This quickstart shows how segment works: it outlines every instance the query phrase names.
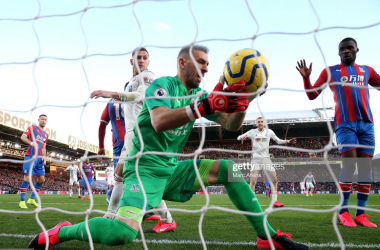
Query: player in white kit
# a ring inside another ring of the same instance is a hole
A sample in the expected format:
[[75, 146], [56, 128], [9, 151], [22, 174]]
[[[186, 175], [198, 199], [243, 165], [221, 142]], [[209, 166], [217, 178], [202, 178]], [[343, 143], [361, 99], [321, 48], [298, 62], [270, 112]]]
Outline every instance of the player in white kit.
[[302, 181], [300, 183], [301, 194], [304, 194], [305, 190], [305, 183], [306, 182]]
[[111, 188], [114, 188], [114, 182], [115, 184], [114, 177], [114, 167], [113, 160], [110, 160], [109, 162], [109, 166], [107, 167], [105, 171], [106, 171], [107, 190], [107, 193], [106, 198], [108, 204], [109, 202], [109, 197], [108, 193]]
[[292, 143], [296, 143], [296, 139], [284, 140], [279, 139], [271, 129], [266, 130], [265, 125], [265, 120], [261, 117], [256, 118], [256, 124], [257, 128], [249, 131], [241, 135], [236, 139], [240, 140], [244, 140], [248, 138], [252, 140], [252, 148], [254, 151], [252, 155], [251, 174], [251, 179], [250, 186], [254, 193], [255, 191], [255, 186], [257, 181], [257, 177], [260, 171], [264, 169], [266, 170], [269, 177], [274, 186], [274, 190], [272, 190], [272, 199], [274, 199], [274, 207], [281, 207], [285, 205], [277, 201], [277, 178], [275, 169], [270, 159], [269, 150], [269, 143], [271, 139], [280, 144]]
[[[134, 50], [130, 62], [133, 67], [133, 76], [124, 88], [125, 92], [113, 92], [98, 90], [91, 93], [91, 98], [97, 98], [101, 97], [108, 98], [114, 98], [123, 102], [123, 106], [125, 123], [125, 133], [124, 146], [121, 152], [119, 160], [115, 170], [115, 187], [111, 196], [107, 212], [104, 217], [113, 219], [119, 206], [119, 202], [123, 192], [123, 170], [124, 162], [132, 146], [133, 130], [136, 120], [142, 109], [146, 89], [156, 78], [152, 71], [147, 70], [150, 61], [148, 51], [142, 47]], [[174, 229], [175, 222], [167, 208], [166, 204], [163, 199], [157, 208], [165, 209], [158, 212], [160, 216], [160, 221], [154, 228], [146, 230], [146, 232], [150, 232], [161, 233], [166, 232], [166, 228]], [[157, 217], [151, 216], [146, 219], [151, 220], [159, 219]], [[135, 64], [134, 57], [137, 51], [136, 62]]]
[[306, 196], [309, 196], [308, 191], [309, 193], [309, 187], [310, 189], [310, 196], [314, 196], [312, 194], [314, 190], [314, 186], [313, 183], [316, 184], [314, 177], [315, 176], [313, 176], [311, 171], [309, 171], [309, 173], [305, 176], [304, 181], [306, 184]]
[[78, 198], [81, 198], [80, 193], [80, 187], [78, 179], [78, 174], [79, 168], [78, 166], [74, 164], [73, 166], [73, 164], [69, 166], [63, 171], [69, 172], [70, 179], [69, 180], [69, 198], [72, 198], [73, 191], [72, 190], [73, 185], [77, 186], [78, 194]]

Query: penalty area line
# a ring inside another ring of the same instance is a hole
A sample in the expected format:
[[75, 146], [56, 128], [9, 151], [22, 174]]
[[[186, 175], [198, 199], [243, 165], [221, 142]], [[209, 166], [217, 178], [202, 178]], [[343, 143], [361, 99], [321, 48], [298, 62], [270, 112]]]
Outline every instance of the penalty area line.
[[[145, 242], [152, 244], [174, 244], [201, 245], [202, 243], [201, 241], [191, 240], [170, 240], [164, 239], [158, 240], [150, 239]], [[256, 246], [256, 242], [235, 242], [213, 241], [205, 241], [206, 244], [211, 245], [236, 246], [234, 245], [247, 245]], [[372, 248], [378, 249], [380, 248], [380, 244], [360, 244], [346, 243], [345, 246], [347, 248], [353, 248], [374, 249]], [[341, 248], [340, 243], [303, 243], [310, 247], [333, 248]], [[0, 237], [4, 237], [27, 238], [32, 238], [36, 236], [34, 235], [11, 234], [0, 233]], [[142, 240], [137, 239], [132, 242], [137, 243], [142, 243]]]

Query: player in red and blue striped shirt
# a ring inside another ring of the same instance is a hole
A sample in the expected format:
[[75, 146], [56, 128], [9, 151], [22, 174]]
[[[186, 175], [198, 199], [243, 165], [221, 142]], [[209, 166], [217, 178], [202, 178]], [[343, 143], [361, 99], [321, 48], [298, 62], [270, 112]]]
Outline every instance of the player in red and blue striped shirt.
[[[21, 200], [18, 207], [26, 209], [28, 208], [25, 203], [25, 198], [29, 183], [29, 177], [30, 171], [32, 171], [31, 176], [37, 176], [37, 181], [34, 186], [37, 192], [39, 192], [41, 186], [45, 181], [45, 170], [44, 166], [46, 163], [46, 159], [39, 158], [42, 156], [46, 156], [46, 145], [48, 138], [48, 134], [44, 130], [47, 123], [47, 116], [43, 114], [40, 115], [38, 120], [39, 124], [38, 126], [34, 125], [31, 126], [22, 134], [21, 139], [23, 142], [29, 145], [28, 149], [25, 155], [22, 173], [24, 175], [24, 179], [21, 185], [20, 191]], [[35, 200], [35, 193], [33, 192], [27, 202], [27, 203], [38, 207], [39, 205]], [[33, 155], [39, 157], [35, 160], [32, 160]]]
[[[329, 86], [334, 95], [335, 105], [335, 130], [339, 152], [342, 157], [342, 169], [339, 176], [340, 187], [343, 192], [343, 206], [347, 206], [352, 187], [353, 175], [358, 164], [358, 186], [357, 206], [365, 208], [371, 188], [371, 173], [372, 167], [371, 163], [374, 152], [375, 143], [373, 118], [369, 103], [369, 92], [368, 88], [358, 88], [361, 87], [380, 87], [380, 76], [376, 73], [374, 69], [368, 66], [355, 64], [356, 55], [359, 50], [357, 46], [357, 42], [352, 38], [345, 38], [339, 44], [339, 55], [341, 60], [341, 64], [329, 67], [323, 70], [314, 86], [311, 85], [309, 77], [312, 70], [312, 64], [307, 68], [305, 60], [298, 62], [297, 69], [303, 77], [305, 90], [315, 90], [307, 93], [308, 98], [311, 100], [315, 99], [321, 93], [323, 88]], [[368, 227], [378, 227], [367, 219], [368, 215], [365, 214], [364, 209], [357, 209], [355, 220], [352, 220], [347, 208], [341, 208], [339, 216], [339, 221], [345, 226], [356, 226], [359, 224]], [[372, 146], [372, 148], [363, 148], [363, 146]], [[328, 77], [328, 72], [331, 72], [331, 78]]]
[[[84, 163], [82, 167], [89, 185], [89, 191], [86, 193], [88, 194], [87, 198], [90, 199], [89, 192], [91, 192], [91, 190], [93, 179], [96, 180], [96, 171], [92, 163], [89, 163], [89, 158], [88, 160], [87, 158], [86, 163]], [[87, 184], [84, 178], [82, 181], [82, 198], [80, 199], [85, 199], [86, 188]], [[95, 173], [92, 173], [93, 172]]]
[[[106, 106], [103, 112], [101, 117], [98, 135], [99, 137], [99, 152], [101, 149], [104, 151], [104, 141], [106, 130], [107, 125], [111, 122], [112, 127], [113, 145], [114, 166], [117, 166], [118, 158], [124, 145], [125, 129], [124, 114], [123, 107], [122, 103], [118, 100], [113, 97]], [[105, 152], [101, 152], [98, 154], [104, 154]]]

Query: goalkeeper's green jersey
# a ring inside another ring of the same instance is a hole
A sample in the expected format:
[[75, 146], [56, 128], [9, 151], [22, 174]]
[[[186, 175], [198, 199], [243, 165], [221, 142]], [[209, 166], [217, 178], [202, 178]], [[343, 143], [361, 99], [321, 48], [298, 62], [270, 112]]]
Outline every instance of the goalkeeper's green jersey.
[[[182, 97], [189, 96], [187, 89], [180, 81], [177, 77], [161, 77], [152, 82], [146, 91], [145, 96], [146, 98], [155, 97], [154, 99], [145, 99], [142, 110], [137, 119], [137, 123], [134, 127], [134, 136], [132, 142], [133, 144], [128, 156], [134, 156], [143, 146], [143, 152], [180, 153], [184, 146], [190, 134], [195, 121], [189, 122], [189, 123], [178, 128], [165, 131], [166, 132], [157, 133], [153, 127], [151, 121], [150, 113], [152, 109], [161, 106], [165, 106], [171, 109], [181, 108], [190, 105], [196, 98], [195, 96], [190, 98], [176, 99], [163, 99], [163, 97]], [[145, 154], [140, 158], [139, 165], [150, 166], [157, 166], [158, 163], [160, 167], [177, 165], [178, 160], [178, 156], [162, 155], [152, 153], [154, 154]], [[139, 140], [136, 126], [139, 126], [142, 137], [143, 143]], [[214, 122], [218, 115], [204, 117]], [[202, 90], [201, 88], [197, 88], [192, 90], [191, 96]], [[135, 163], [136, 159], [127, 160], [130, 165]], [[199, 98], [202, 99], [207, 98], [208, 94], [206, 93]]]

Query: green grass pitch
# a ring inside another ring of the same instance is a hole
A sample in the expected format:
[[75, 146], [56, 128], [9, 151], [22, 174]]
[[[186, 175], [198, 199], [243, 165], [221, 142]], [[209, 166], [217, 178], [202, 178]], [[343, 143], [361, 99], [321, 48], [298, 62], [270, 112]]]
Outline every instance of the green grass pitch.
[[[305, 243], [311, 243], [312, 249], [339, 249], [337, 245], [328, 244], [339, 244], [332, 225], [332, 219], [333, 213], [311, 213], [291, 211], [275, 212], [269, 216], [269, 221], [274, 229], [280, 229], [284, 232], [293, 234], [293, 240]], [[255, 249], [256, 235], [244, 216], [217, 210], [209, 210], [205, 215], [202, 227], [205, 240], [209, 242], [208, 249]], [[177, 228], [174, 233], [152, 234], [145, 234], [150, 249], [201, 249], [198, 227], [200, 213], [191, 213], [171, 212], [177, 223]], [[41, 231], [35, 219], [35, 214], [18, 214], [0, 213], [0, 248], [26, 248], [33, 236]], [[347, 249], [380, 248], [380, 214], [373, 212], [367, 212], [372, 216], [371, 221], [377, 224], [379, 228], [366, 228], [359, 226], [355, 228], [339, 227]], [[292, 195], [286, 194], [278, 196], [279, 201], [290, 207], [306, 208], [323, 210], [331, 208], [338, 203], [338, 194], [321, 194], [308, 197], [300, 194]], [[67, 195], [41, 195], [44, 208], [53, 207], [75, 212], [84, 211], [89, 207], [90, 201], [76, 198], [69, 199]], [[74, 224], [84, 221], [85, 215], [69, 215], [50, 210], [40, 212], [39, 217], [47, 230], [62, 221], [67, 220]], [[189, 202], [183, 203], [167, 202], [168, 208], [177, 208], [193, 210], [201, 208], [205, 203], [205, 195], [194, 195]], [[0, 209], [4, 210], [21, 211], [18, 207], [19, 195], [0, 195]], [[210, 205], [235, 209], [227, 195], [210, 195]], [[140, 234], [137, 241], [126, 246], [113, 247], [97, 244], [93, 245], [95, 249], [143, 249]], [[89, 243], [77, 241], [71, 241], [58, 245], [53, 249], [89, 249]], [[107, 206], [104, 195], [94, 195], [94, 209], [106, 210]], [[380, 195], [369, 195], [368, 208], [380, 209]], [[270, 200], [262, 195], [257, 196], [264, 210], [268, 207]], [[143, 229], [152, 228], [157, 222], [143, 222]], [[356, 205], [356, 195], [352, 194], [349, 205]], [[91, 217], [99, 216], [99, 213], [92, 213]], [[34, 211], [30, 204], [29, 206], [28, 211]], [[350, 211], [352, 215], [356, 212], [352, 208]]]

